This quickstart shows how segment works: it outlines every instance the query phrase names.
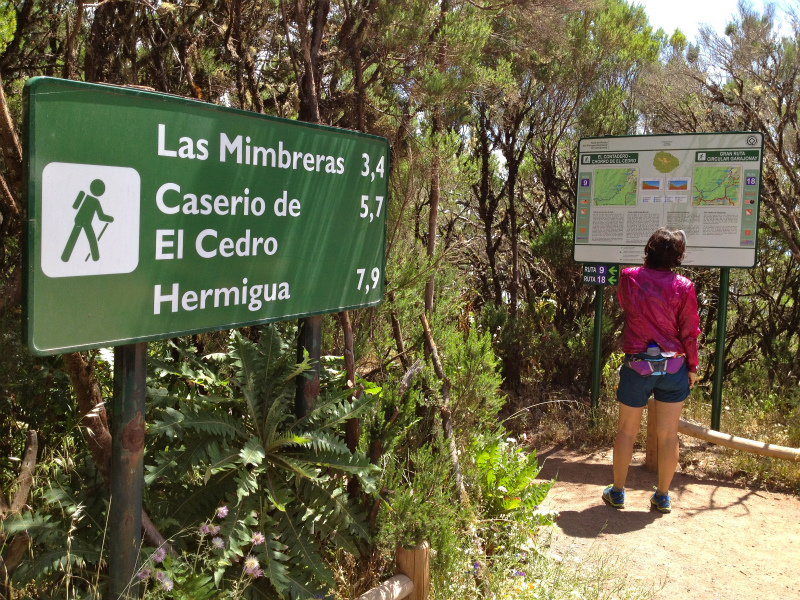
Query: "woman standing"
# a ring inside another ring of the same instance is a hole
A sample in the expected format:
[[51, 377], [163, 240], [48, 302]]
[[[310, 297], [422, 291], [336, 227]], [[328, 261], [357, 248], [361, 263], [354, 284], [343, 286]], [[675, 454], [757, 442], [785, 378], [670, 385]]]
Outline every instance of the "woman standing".
[[687, 278], [672, 272], [673, 268], [680, 266], [686, 249], [685, 232], [661, 227], [652, 234], [645, 247], [644, 266], [623, 269], [618, 288], [618, 297], [625, 314], [623, 337], [624, 364], [621, 368], [617, 398], [619, 402], [619, 422], [613, 453], [613, 467], [614, 483], [604, 489], [602, 496], [605, 502], [614, 508], [624, 508], [624, 487], [643, 410], [652, 392], [654, 397], [658, 451], [658, 485], [650, 500], [652, 507], [667, 514], [671, 509], [669, 488], [678, 463], [678, 423], [683, 403], [694, 385], [698, 361], [698, 337], [700, 333], [696, 296], [693, 283]]

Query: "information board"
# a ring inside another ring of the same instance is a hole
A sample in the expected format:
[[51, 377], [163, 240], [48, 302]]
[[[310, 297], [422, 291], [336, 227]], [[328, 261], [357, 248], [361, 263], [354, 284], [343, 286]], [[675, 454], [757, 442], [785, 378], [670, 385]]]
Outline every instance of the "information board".
[[607, 262], [625, 264], [642, 264], [644, 246], [652, 233], [661, 226], [675, 227], [686, 232], [687, 249], [683, 264], [689, 266], [732, 267], [754, 267], [756, 256], [763, 147], [763, 134], [756, 132], [633, 136], [580, 139], [578, 151], [576, 210], [573, 259], [577, 262]]
[[383, 138], [271, 117], [147, 91], [37, 77], [24, 87], [26, 184], [28, 210], [25, 275], [26, 337], [32, 353], [44, 355], [228, 328], [374, 305], [383, 298], [389, 165], [389, 143]]

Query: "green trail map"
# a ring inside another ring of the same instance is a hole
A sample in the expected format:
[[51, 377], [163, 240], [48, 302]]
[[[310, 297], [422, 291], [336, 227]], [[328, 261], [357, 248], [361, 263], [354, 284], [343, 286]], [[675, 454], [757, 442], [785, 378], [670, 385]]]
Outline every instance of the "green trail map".
[[638, 168], [604, 168], [595, 170], [594, 199], [594, 204], [600, 206], [635, 206], [637, 194]]
[[698, 167], [694, 168], [693, 191], [692, 200], [694, 206], [739, 206], [739, 193], [741, 182], [741, 167], [735, 166], [710, 166], [708, 167]]

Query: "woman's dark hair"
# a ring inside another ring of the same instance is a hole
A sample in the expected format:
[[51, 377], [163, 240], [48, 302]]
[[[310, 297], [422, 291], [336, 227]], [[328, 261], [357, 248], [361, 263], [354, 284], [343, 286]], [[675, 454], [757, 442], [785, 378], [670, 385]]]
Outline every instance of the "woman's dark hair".
[[680, 266], [685, 253], [686, 245], [685, 233], [681, 230], [663, 227], [657, 230], [652, 234], [645, 247], [645, 266], [652, 268], [664, 268], [671, 269]]

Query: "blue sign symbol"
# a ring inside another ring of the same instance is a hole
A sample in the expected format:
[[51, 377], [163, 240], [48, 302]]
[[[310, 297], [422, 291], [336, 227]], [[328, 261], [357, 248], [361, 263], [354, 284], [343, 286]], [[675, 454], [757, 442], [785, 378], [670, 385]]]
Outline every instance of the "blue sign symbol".
[[756, 177], [747, 177], [746, 180], [746, 185], [751, 186], [757, 185], [756, 184]]
[[597, 280], [597, 284], [601, 284], [601, 285], [606, 283], [606, 277], [603, 275], [598, 275]]
[[581, 179], [581, 187], [589, 187], [590, 185], [590, 180], [587, 178], [583, 178], [585, 179]]
[[600, 265], [599, 267], [598, 265], [598, 273], [601, 274], [605, 274], [606, 272], [606, 268], [608, 268], [604, 265]]

